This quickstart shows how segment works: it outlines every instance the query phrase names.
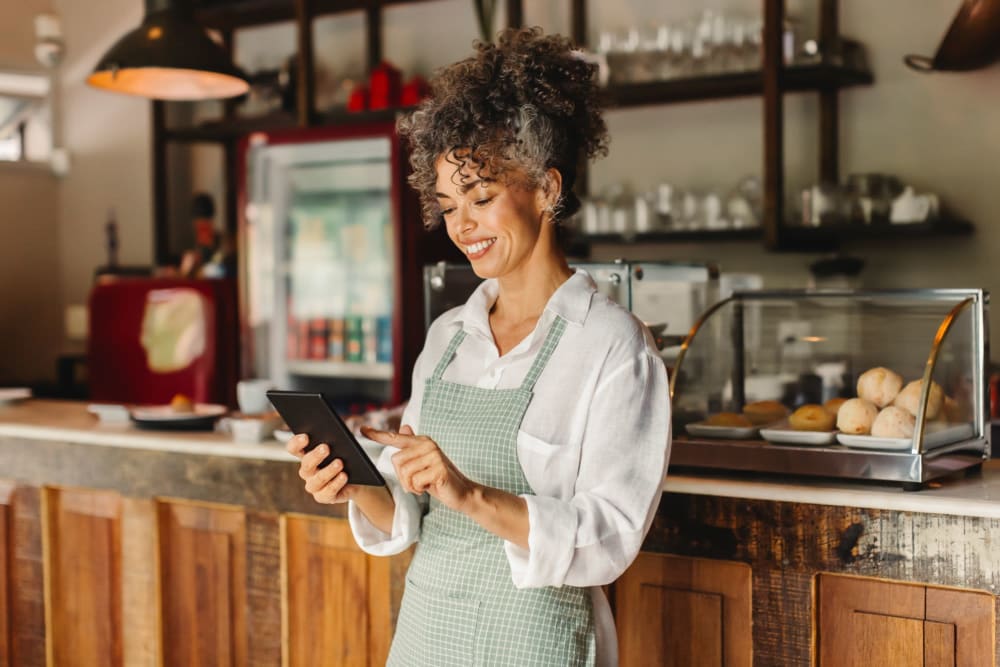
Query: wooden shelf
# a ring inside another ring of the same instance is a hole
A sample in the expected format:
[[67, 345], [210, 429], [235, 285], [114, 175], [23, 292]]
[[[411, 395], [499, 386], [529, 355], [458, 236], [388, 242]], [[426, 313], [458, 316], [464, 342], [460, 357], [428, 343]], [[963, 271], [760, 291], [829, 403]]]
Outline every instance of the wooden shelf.
[[780, 229], [779, 250], [809, 252], [835, 249], [844, 244], [874, 240], [911, 240], [927, 238], [965, 237], [974, 234], [974, 224], [963, 220], [940, 219], [927, 222], [907, 224], [891, 224], [869, 225], [849, 224], [812, 227], [797, 227], [785, 226]]
[[[296, 120], [291, 113], [280, 112], [258, 117], [237, 117], [230, 120], [216, 120], [185, 128], [168, 128], [165, 132], [165, 137], [168, 141], [183, 142], [224, 142], [237, 139], [249, 133], [291, 129], [298, 127]], [[393, 121], [398, 114], [408, 111], [411, 107], [358, 112], [337, 111], [318, 114], [310, 127], [337, 126]]]
[[[296, 2], [292, 0], [201, 0], [195, 13], [196, 19], [204, 27], [222, 30], [229, 30], [273, 23], [294, 21], [296, 17]], [[393, 5], [414, 4], [433, 0], [312, 0], [311, 13], [317, 16], [368, 10], [374, 7], [385, 7]]]
[[392, 363], [384, 362], [343, 362], [320, 360], [287, 360], [288, 371], [295, 375], [325, 377], [335, 377], [380, 380], [392, 380], [394, 371]]
[[647, 243], [690, 242], [708, 241], [712, 242], [727, 241], [758, 241], [762, 238], [763, 230], [759, 227], [738, 229], [698, 230], [683, 230], [640, 233], [633, 236], [627, 236], [615, 233], [590, 235], [580, 233], [574, 237], [575, 241], [586, 244], [595, 243], [611, 243], [624, 244]]
[[[761, 70], [645, 83], [616, 85], [605, 88], [612, 108], [622, 108], [704, 100], [711, 100], [762, 95], [764, 86], [764, 78]], [[866, 70], [822, 64], [787, 66], [782, 72], [782, 89], [787, 92], [835, 90], [847, 87], [872, 84], [873, 80], [872, 74]]]

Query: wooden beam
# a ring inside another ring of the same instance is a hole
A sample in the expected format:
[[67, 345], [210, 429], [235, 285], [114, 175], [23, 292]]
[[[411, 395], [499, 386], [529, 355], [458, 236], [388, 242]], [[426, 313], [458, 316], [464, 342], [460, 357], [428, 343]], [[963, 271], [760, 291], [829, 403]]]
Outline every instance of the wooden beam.
[[367, 61], [369, 74], [382, 60], [383, 56], [382, 37], [382, 13], [380, 4], [375, 2], [367, 6], [365, 10], [366, 29], [367, 37]]
[[[819, 105], [820, 120], [819, 135], [819, 177], [822, 182], [839, 183], [839, 103], [838, 88], [826, 88], [820, 92]], [[836, 46], [839, 30], [839, 0], [821, 0], [820, 9], [820, 23], [819, 28], [821, 53], [827, 53]]]
[[166, 121], [166, 103], [162, 101], [153, 101], [151, 105], [152, 111], [152, 177], [153, 183], [154, 261], [159, 267], [168, 264], [170, 260], [170, 237], [168, 213], [168, 184]]
[[764, 216], [763, 222], [765, 245], [774, 250], [780, 245], [780, 234], [784, 221], [783, 100], [783, 62], [782, 39], [784, 11], [783, 0], [763, 0], [764, 26], [763, 44], [764, 108]]
[[297, 96], [296, 105], [298, 126], [307, 127], [312, 124], [315, 114], [315, 68], [313, 44], [313, 23], [314, 13], [312, 0], [295, 0], [295, 17], [297, 36], [296, 72]]
[[587, 42], [587, 4], [586, 0], [572, 0], [571, 5], [571, 36], [576, 45], [582, 48], [586, 46]]
[[[523, 0], [507, 0], [507, 5], [506, 9], [508, 26], [512, 28], [521, 28], [524, 24], [524, 15]], [[491, 34], [491, 40], [493, 37]]]

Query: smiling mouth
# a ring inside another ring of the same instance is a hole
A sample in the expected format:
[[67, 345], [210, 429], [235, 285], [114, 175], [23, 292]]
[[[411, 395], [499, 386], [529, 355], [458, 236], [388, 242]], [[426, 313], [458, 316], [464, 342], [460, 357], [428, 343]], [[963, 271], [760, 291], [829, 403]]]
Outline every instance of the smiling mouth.
[[468, 256], [478, 255], [482, 253], [496, 242], [496, 237], [494, 237], [471, 245], [463, 246]]

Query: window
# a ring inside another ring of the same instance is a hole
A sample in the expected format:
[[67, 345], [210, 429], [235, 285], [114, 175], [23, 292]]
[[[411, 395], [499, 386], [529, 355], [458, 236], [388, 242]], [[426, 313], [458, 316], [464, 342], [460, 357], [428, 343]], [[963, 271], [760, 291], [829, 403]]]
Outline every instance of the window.
[[51, 117], [49, 109], [50, 80], [47, 74], [9, 72], [0, 71], [0, 161], [48, 161], [51, 155]]

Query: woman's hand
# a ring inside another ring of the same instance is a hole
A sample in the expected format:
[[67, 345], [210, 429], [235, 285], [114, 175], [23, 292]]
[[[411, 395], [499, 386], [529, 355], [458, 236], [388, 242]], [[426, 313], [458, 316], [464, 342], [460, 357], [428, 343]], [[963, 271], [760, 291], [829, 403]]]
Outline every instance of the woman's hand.
[[362, 434], [378, 443], [401, 449], [391, 457], [402, 489], [418, 495], [426, 492], [451, 509], [462, 512], [477, 490], [478, 485], [463, 475], [430, 437], [416, 436], [408, 425], [403, 425], [398, 433], [362, 427]]
[[302, 453], [309, 443], [307, 434], [299, 434], [290, 439], [286, 445], [286, 450], [300, 459], [299, 475], [305, 482], [305, 490], [319, 503], [331, 504], [342, 503], [355, 498], [360, 487], [348, 483], [348, 476], [343, 470], [343, 463], [341, 459], [335, 459], [327, 466], [321, 469], [316, 468], [329, 454], [329, 445], [321, 444], [308, 453]]

